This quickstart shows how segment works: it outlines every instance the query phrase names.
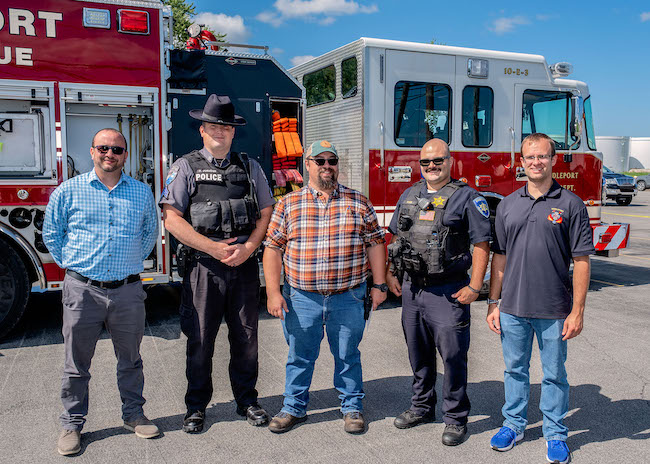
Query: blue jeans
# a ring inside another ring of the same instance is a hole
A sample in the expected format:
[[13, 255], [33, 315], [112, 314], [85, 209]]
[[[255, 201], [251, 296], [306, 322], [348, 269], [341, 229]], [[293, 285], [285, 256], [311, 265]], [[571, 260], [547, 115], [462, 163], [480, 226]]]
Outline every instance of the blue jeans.
[[543, 414], [543, 434], [546, 440], [557, 440], [566, 441], [568, 429], [562, 422], [568, 411], [569, 395], [569, 387], [565, 366], [567, 354], [567, 342], [562, 340], [562, 334], [564, 319], [544, 319], [519, 317], [501, 312], [500, 316], [502, 349], [506, 368], [504, 373], [505, 401], [502, 412], [505, 419], [503, 425], [512, 429], [518, 434], [523, 433], [527, 424], [527, 410], [530, 390], [529, 369], [533, 339], [533, 335], [537, 337], [543, 373], [540, 402], [539, 407]]
[[318, 293], [303, 291], [284, 284], [283, 295], [287, 303], [288, 311], [282, 324], [289, 351], [286, 367], [286, 375], [283, 411], [297, 417], [305, 417], [309, 398], [309, 389], [325, 328], [330, 348], [335, 361], [334, 372], [334, 386], [340, 393], [342, 414], [354, 411], [362, 411], [362, 401], [364, 397], [360, 353], [358, 346], [361, 341], [365, 325], [363, 303], [365, 295], [365, 284], [344, 293], [324, 296]]

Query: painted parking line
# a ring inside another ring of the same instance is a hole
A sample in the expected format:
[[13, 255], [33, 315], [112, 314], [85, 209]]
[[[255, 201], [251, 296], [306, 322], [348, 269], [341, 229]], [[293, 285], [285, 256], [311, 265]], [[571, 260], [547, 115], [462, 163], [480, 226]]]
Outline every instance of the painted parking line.
[[646, 215], [639, 215], [629, 214], [613, 213], [605, 212], [600, 215], [605, 215], [620, 216], [629, 217], [646, 218], [650, 218], [650, 216]]
[[613, 286], [620, 287], [624, 287], [624, 285], [599, 280], [591, 278], [590, 280], [594, 282], [600, 283]]

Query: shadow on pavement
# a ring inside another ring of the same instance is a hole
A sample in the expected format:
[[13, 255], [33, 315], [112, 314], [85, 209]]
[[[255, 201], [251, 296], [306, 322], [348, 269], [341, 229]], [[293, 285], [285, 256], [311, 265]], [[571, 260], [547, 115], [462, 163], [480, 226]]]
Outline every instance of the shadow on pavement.
[[[603, 442], [624, 438], [643, 440], [650, 438], [650, 401], [638, 399], [613, 401], [600, 393], [601, 388], [597, 385], [585, 384], [571, 387], [570, 415], [565, 422], [571, 432], [567, 442], [572, 452], [590, 443]], [[371, 380], [363, 383], [366, 397], [364, 401], [364, 414], [370, 431], [374, 422], [395, 417], [409, 407], [411, 376], [397, 376]], [[468, 384], [468, 393], [472, 402], [469, 429], [472, 436], [498, 430], [502, 423], [501, 409], [504, 397], [502, 381], [484, 381]], [[340, 402], [337, 391], [332, 388], [310, 392], [310, 404], [307, 421], [296, 428], [322, 422], [334, 422], [337, 427], [342, 424], [339, 410]], [[207, 409], [204, 433], [215, 423], [245, 420], [236, 414], [234, 401], [214, 404]], [[178, 414], [164, 417], [151, 418], [158, 426], [162, 433], [180, 430], [184, 415], [183, 411]], [[129, 432], [119, 426], [84, 434], [82, 453], [88, 444], [116, 435]], [[538, 407], [540, 396], [540, 384], [533, 384], [531, 388], [528, 419], [531, 424], [543, 420]], [[273, 416], [282, 408], [283, 395], [260, 397], [260, 404]], [[537, 440], [543, 437], [541, 424], [527, 429], [525, 440]], [[436, 411], [436, 422], [442, 422], [439, 399]], [[442, 377], [439, 373], [437, 381], [439, 391]], [[474, 421], [473, 416], [488, 416]]]
[[641, 266], [637, 266], [624, 264], [614, 258], [614, 260], [596, 259], [591, 260], [592, 267], [591, 270], [591, 279], [589, 291], [598, 291], [604, 288], [621, 285], [627, 287], [643, 285], [650, 283], [650, 268]]

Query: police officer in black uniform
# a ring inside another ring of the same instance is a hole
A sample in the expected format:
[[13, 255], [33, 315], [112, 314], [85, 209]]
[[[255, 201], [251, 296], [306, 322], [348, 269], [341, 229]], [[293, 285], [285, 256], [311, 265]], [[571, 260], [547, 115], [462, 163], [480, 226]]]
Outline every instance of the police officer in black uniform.
[[212, 395], [212, 360], [216, 335], [224, 316], [229, 329], [230, 355], [229, 374], [238, 414], [246, 417], [251, 425], [260, 426], [268, 423], [269, 415], [258, 405], [255, 387], [258, 375], [258, 305], [259, 285], [258, 264], [255, 254], [264, 237], [275, 201], [260, 165], [243, 154], [230, 151], [236, 127], [246, 124], [245, 119], [237, 115], [229, 97], [212, 95], [208, 99], [203, 110], [191, 110], [190, 116], [203, 122], [199, 129], [204, 145], [202, 149], [193, 151], [176, 161], [171, 168], [159, 203], [162, 207], [166, 229], [181, 242], [177, 255], [180, 273], [184, 273], [180, 312], [181, 328], [188, 339], [186, 373], [188, 384], [185, 400], [187, 409], [182, 428], [186, 433], [198, 433], [203, 429], [204, 415]]
[[[392, 292], [403, 297], [402, 323], [408, 349], [409, 358], [414, 375], [411, 407], [395, 419], [394, 426], [403, 429], [433, 421], [436, 401], [435, 385], [436, 377], [436, 347], [440, 353], [444, 366], [443, 400], [442, 405], [445, 427], [442, 437], [443, 444], [450, 446], [462, 444], [467, 433], [467, 420], [470, 404], [467, 394], [467, 356], [470, 338], [470, 303], [476, 300], [484, 278], [488, 261], [491, 230], [487, 201], [466, 184], [450, 178], [452, 161], [447, 143], [439, 139], [432, 139], [423, 146], [420, 155], [420, 165], [423, 179], [406, 190], [399, 200], [388, 230], [394, 235], [388, 248], [389, 254], [388, 285]], [[471, 280], [467, 275], [472, 266]], [[475, 244], [471, 253], [470, 244]]]

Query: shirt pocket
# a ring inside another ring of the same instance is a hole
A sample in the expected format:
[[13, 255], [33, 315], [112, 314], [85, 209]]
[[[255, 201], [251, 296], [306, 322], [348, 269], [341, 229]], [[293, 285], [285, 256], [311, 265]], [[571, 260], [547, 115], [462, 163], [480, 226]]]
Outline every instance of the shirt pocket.
[[353, 207], [346, 207], [342, 212], [340, 216], [340, 229], [343, 233], [348, 234], [362, 234], [364, 225], [363, 217], [360, 211]]

